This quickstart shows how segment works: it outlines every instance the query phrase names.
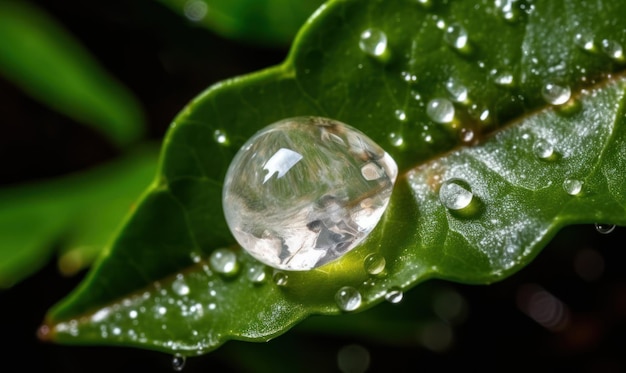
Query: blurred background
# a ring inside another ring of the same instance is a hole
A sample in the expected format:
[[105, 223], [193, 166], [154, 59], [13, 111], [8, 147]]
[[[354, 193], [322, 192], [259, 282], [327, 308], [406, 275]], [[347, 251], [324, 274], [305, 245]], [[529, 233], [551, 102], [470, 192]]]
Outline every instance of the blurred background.
[[[207, 0], [107, 2], [70, 0], [51, 2], [34, 0], [17, 10], [0, 0], [0, 117], [5, 130], [0, 140], [0, 321], [6, 342], [0, 372], [43, 370], [54, 372], [173, 371], [171, 355], [129, 348], [61, 346], [39, 342], [35, 334], [47, 310], [77, 286], [95, 255], [155, 173], [158, 147], [172, 119], [191, 99], [213, 83], [277, 64], [285, 60], [293, 33], [321, 1], [305, 0], [246, 1], [215, 1]], [[607, 235], [599, 232], [592, 225], [565, 228], [530, 266], [504, 281], [488, 286], [473, 286], [434, 281], [415, 287], [398, 304], [384, 304], [365, 312], [337, 317], [313, 317], [268, 344], [229, 342], [211, 354], [186, 360], [184, 372], [335, 372], [429, 371], [455, 369], [490, 371], [626, 371], [626, 285], [624, 245], [626, 230], [619, 227]], [[26, 42], [36, 45], [47, 36], [63, 48], [58, 56], [49, 57], [21, 48]], [[64, 75], [64, 57], [81, 65], [67, 68], [83, 76]], [[103, 96], [92, 98], [83, 93], [100, 86]], [[54, 90], [55, 84], [64, 86], [68, 99]], [[94, 110], [82, 109], [94, 102], [105, 103]], [[264, 21], [263, 10], [277, 18]], [[274, 8], [253, 8], [269, 2]]]

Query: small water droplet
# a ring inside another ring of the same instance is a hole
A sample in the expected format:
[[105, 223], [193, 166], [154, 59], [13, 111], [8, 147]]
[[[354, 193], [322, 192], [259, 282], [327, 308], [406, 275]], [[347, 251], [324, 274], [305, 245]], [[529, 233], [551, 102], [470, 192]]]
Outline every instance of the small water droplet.
[[586, 51], [591, 51], [595, 48], [592, 35], [577, 33], [574, 37], [574, 43], [582, 49]]
[[547, 82], [543, 87], [541, 93], [542, 96], [547, 103], [554, 105], [561, 105], [565, 103], [570, 100], [571, 94], [571, 90], [569, 86], [560, 85], [553, 82]]
[[386, 51], [387, 47], [387, 38], [386, 34], [382, 31], [377, 29], [367, 29], [361, 33], [360, 37], [359, 46], [362, 51], [371, 56], [375, 57], [379, 57], [383, 55]]
[[363, 133], [350, 126], [332, 119], [316, 117], [302, 117], [283, 120], [257, 132], [235, 156], [228, 170], [223, 187], [223, 203], [226, 220], [231, 231], [241, 246], [254, 258], [276, 269], [301, 271], [313, 269], [340, 258], [359, 244], [377, 225], [388, 204], [397, 174], [397, 167], [390, 155]]
[[212, 252], [209, 261], [211, 266], [213, 270], [221, 274], [228, 275], [233, 275], [237, 272], [239, 267], [236, 254], [231, 250], [225, 248], [221, 248]]
[[402, 146], [404, 142], [403, 136], [397, 133], [393, 132], [389, 134], [389, 139], [392, 145], [398, 147]]
[[338, 290], [335, 296], [335, 300], [340, 309], [344, 311], [353, 311], [359, 308], [361, 304], [362, 298], [361, 294], [358, 290], [354, 288], [349, 286], [345, 286]]
[[435, 122], [444, 124], [449, 123], [454, 119], [455, 111], [454, 105], [448, 99], [442, 98], [436, 98], [429, 101], [427, 105], [426, 111], [429, 118]]
[[172, 369], [175, 371], [179, 372], [183, 370], [186, 362], [186, 357], [179, 354], [177, 354], [173, 356], [172, 361]]
[[542, 139], [540, 139], [535, 142], [533, 146], [533, 150], [536, 156], [541, 159], [548, 159], [553, 156], [554, 152], [554, 147], [549, 141]]
[[184, 15], [191, 21], [198, 22], [202, 20], [206, 15], [208, 11], [208, 5], [204, 1], [198, 0], [188, 0], [185, 4], [183, 10]]
[[385, 257], [377, 253], [372, 253], [367, 256], [364, 261], [364, 267], [366, 272], [371, 275], [378, 275], [384, 271], [386, 263]]
[[615, 229], [616, 227], [617, 226], [612, 224], [596, 223], [595, 226], [596, 231], [599, 233], [603, 234], [607, 234], [612, 233]]
[[133, 310], [129, 311], [129, 316], [131, 319], [135, 319], [138, 315], [138, 312], [136, 310]]
[[217, 129], [218, 130], [215, 130], [213, 135], [216, 142], [222, 145], [228, 145], [229, 141], [227, 136], [225, 132], [221, 130]]
[[444, 38], [445, 42], [454, 48], [458, 49], [462, 49], [466, 48], [468, 41], [468, 34], [465, 28], [461, 24], [455, 23], [448, 26], [445, 31]]
[[461, 103], [468, 101], [468, 89], [463, 85], [456, 81], [451, 79], [447, 81], [445, 86], [449, 93], [453, 101]]
[[273, 280], [276, 285], [281, 286], [286, 286], [288, 282], [288, 276], [285, 272], [279, 271], [275, 271], [272, 277]]
[[190, 290], [184, 279], [183, 275], [179, 274], [176, 279], [172, 282], [172, 290], [177, 294], [181, 296], [183, 296], [189, 294]]
[[399, 303], [402, 301], [403, 297], [403, 293], [399, 288], [393, 287], [389, 289], [385, 295], [385, 299], [389, 302], [395, 304]]
[[252, 283], [259, 284], [265, 281], [266, 277], [266, 269], [264, 265], [260, 264], [255, 264], [248, 268], [247, 275], [248, 278]]
[[470, 186], [468, 182], [459, 178], [452, 178], [443, 182], [439, 191], [439, 198], [442, 204], [447, 208], [451, 210], [460, 210], [469, 206], [473, 198], [473, 194]]
[[601, 42], [602, 51], [608, 56], [613, 59], [620, 61], [624, 59], [624, 54], [622, 45], [616, 41], [607, 39], [603, 39]]
[[509, 87], [513, 85], [514, 81], [514, 79], [513, 74], [507, 71], [503, 71], [496, 74], [494, 78], [494, 82], [498, 85], [505, 87]]
[[495, 5], [504, 19], [509, 22], [515, 22], [519, 16], [519, 9], [515, 8], [515, 3], [519, 0], [495, 0]]
[[474, 140], [475, 136], [475, 135], [474, 131], [470, 128], [461, 128], [459, 134], [461, 141], [465, 143], [470, 143]]
[[399, 109], [395, 111], [395, 117], [399, 120], [401, 121], [405, 121], [407, 118], [406, 113], [402, 110]]
[[442, 30], [444, 29], [446, 25], [444, 20], [440, 19], [438, 19], [436, 23], [437, 28], [440, 28], [438, 29]]
[[563, 187], [566, 192], [571, 195], [578, 195], [581, 191], [583, 184], [583, 182], [579, 180], [571, 179], [565, 179], [563, 183]]

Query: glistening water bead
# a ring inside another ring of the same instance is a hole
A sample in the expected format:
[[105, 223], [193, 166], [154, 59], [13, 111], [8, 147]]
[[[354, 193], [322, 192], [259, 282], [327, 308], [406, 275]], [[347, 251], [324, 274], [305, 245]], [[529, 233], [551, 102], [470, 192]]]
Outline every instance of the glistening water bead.
[[299, 117], [280, 121], [261, 130], [245, 143], [234, 158], [227, 172], [223, 189], [223, 203], [226, 220], [238, 243], [256, 259], [274, 268], [286, 270], [310, 270], [339, 258], [359, 244], [376, 226], [388, 204], [397, 174], [397, 167], [394, 161], [383, 149], [361, 132], [350, 126], [331, 119], [316, 117]]

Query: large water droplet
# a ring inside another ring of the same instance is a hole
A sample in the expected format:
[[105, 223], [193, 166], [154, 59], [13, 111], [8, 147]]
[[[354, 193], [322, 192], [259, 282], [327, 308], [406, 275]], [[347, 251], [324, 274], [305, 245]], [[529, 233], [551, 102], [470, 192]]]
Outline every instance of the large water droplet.
[[468, 40], [468, 34], [465, 28], [461, 25], [457, 23], [453, 23], [447, 27], [444, 35], [444, 39], [446, 43], [453, 47], [457, 49], [463, 49], [467, 46]]
[[435, 122], [444, 124], [449, 123], [454, 119], [455, 111], [454, 105], [448, 99], [442, 98], [436, 98], [429, 101], [427, 105], [426, 111], [429, 118]]
[[565, 103], [570, 100], [571, 94], [571, 90], [569, 86], [560, 85], [553, 82], [547, 82], [543, 87], [541, 92], [542, 96], [547, 103], [554, 105], [561, 105]]
[[335, 296], [335, 300], [340, 309], [344, 311], [353, 311], [359, 308], [361, 304], [362, 300], [362, 296], [358, 290], [354, 288], [349, 286], [345, 286], [338, 290]]
[[603, 234], [607, 234], [612, 233], [615, 229], [616, 227], [617, 226], [612, 224], [596, 223], [595, 226], [597, 232]]
[[175, 371], [179, 372], [183, 370], [186, 362], [186, 357], [178, 354], [172, 358], [172, 369]]
[[461, 103], [468, 101], [468, 89], [463, 85], [456, 81], [451, 79], [446, 82], [446, 88], [450, 94], [453, 101]]
[[473, 194], [470, 185], [465, 180], [458, 178], [452, 178], [443, 182], [439, 191], [439, 197], [442, 204], [447, 208], [453, 210], [460, 210], [469, 206], [473, 198]]
[[209, 260], [211, 266], [213, 270], [221, 274], [228, 275], [234, 275], [238, 270], [238, 263], [236, 254], [232, 251], [226, 248], [222, 248], [214, 251], [212, 253]]
[[360, 243], [377, 224], [388, 204], [397, 174], [397, 166], [391, 157], [363, 133], [347, 125], [331, 119], [312, 117], [301, 117], [281, 121], [258, 132], [238, 152], [228, 169], [223, 190], [223, 206], [229, 228], [241, 246], [259, 261], [275, 268], [289, 270], [307, 270], [318, 267], [340, 257]]
[[536, 156], [541, 159], [548, 159], [553, 156], [554, 152], [554, 147], [549, 141], [542, 139], [540, 139], [535, 142], [533, 146], [533, 150]]
[[578, 195], [582, 189], [583, 183], [582, 181], [574, 179], [565, 179], [563, 183], [563, 187], [566, 192], [571, 195]]
[[393, 287], [389, 289], [385, 295], [385, 299], [389, 302], [395, 304], [399, 303], [402, 301], [403, 297], [403, 293], [399, 288]]
[[603, 39], [601, 42], [602, 51], [608, 56], [613, 59], [620, 61], [624, 59], [624, 54], [622, 45], [616, 41], [607, 39]]
[[386, 51], [387, 47], [387, 38], [386, 34], [382, 31], [377, 29], [367, 29], [361, 33], [360, 37], [359, 46], [362, 51], [371, 56], [375, 57], [379, 57], [383, 55]]
[[380, 274], [384, 271], [386, 264], [385, 258], [381, 255], [376, 253], [372, 253], [367, 256], [364, 261], [364, 267], [366, 272], [371, 275], [376, 275]]

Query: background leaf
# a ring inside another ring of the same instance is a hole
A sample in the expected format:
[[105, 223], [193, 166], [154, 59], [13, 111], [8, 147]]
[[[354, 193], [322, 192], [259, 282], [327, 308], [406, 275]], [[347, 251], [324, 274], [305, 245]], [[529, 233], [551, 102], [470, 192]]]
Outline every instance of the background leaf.
[[144, 131], [144, 121], [141, 107], [131, 93], [113, 78], [109, 76], [81, 45], [59, 25], [44, 13], [28, 3], [13, 1], [2, 1], [0, 8], [0, 73], [35, 98], [56, 110], [81, 123], [94, 127], [117, 145], [126, 145], [140, 138]]
[[[51, 311], [43, 337], [69, 343], [106, 343], [131, 345], [190, 354], [211, 350], [227, 339], [264, 340], [279, 334], [310, 313], [338, 314], [333, 295], [343, 285], [352, 285], [362, 292], [365, 308], [379, 302], [391, 287], [405, 288], [433, 277], [476, 283], [492, 282], [521, 269], [564, 224], [599, 221], [624, 224], [623, 175], [613, 171], [624, 167], [623, 81], [608, 75], [621, 70], [621, 58], [603, 45], [624, 45], [617, 14], [624, 14], [621, 3], [608, 1], [589, 9], [585, 2], [516, 3], [512, 10], [468, 2], [437, 3], [427, 10], [414, 2], [334, 1], [301, 32], [289, 60], [282, 66], [213, 87], [191, 103], [176, 120], [167, 138], [160, 179], [141, 204], [110, 252], [73, 295]], [[237, 251], [221, 217], [221, 181], [230, 159], [241, 144], [258, 129], [281, 118], [303, 115], [320, 115], [335, 118], [358, 127], [388, 149], [403, 170], [384, 220], [363, 245], [337, 262], [314, 271], [288, 274], [287, 286], [281, 287], [269, 282], [256, 286], [244, 274], [255, 262], [239, 253], [242, 274], [230, 279], [216, 274], [204, 259], [216, 248], [228, 246]], [[468, 215], [451, 213], [442, 206], [436, 193], [441, 182], [450, 177], [464, 177], [471, 186], [476, 206]], [[470, 102], [456, 104], [456, 120], [446, 126], [433, 123], [424, 106], [433, 98], [450, 97], [446, 84], [451, 79], [468, 87]], [[390, 56], [384, 60], [369, 57], [359, 49], [359, 35], [368, 28], [382, 29], [388, 37]], [[546, 83], [555, 80], [575, 91], [574, 105], [557, 110], [545, 106], [541, 92]], [[363, 268], [363, 259], [372, 250], [387, 257], [387, 277], [369, 278]], [[552, 142], [556, 157], [539, 160], [532, 147], [541, 139]], [[459, 49], [448, 37], [461, 25], [469, 33], [469, 47]], [[583, 181], [581, 195], [569, 195], [562, 186], [566, 179]], [[471, 131], [479, 141], [471, 147], [458, 147], [462, 131]], [[594, 48], [584, 49], [575, 44], [579, 31], [592, 36]], [[585, 87], [598, 83], [598, 87], [585, 91]]]

